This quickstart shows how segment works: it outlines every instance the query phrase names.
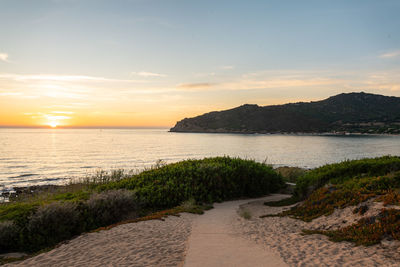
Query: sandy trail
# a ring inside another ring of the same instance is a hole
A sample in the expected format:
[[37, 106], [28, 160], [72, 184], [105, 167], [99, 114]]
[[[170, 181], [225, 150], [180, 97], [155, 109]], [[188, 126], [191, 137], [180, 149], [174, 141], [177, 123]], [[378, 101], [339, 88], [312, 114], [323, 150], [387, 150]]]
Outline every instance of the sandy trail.
[[261, 266], [287, 266], [278, 255], [270, 251], [265, 247], [256, 244], [256, 243], [244, 238], [241, 234], [234, 230], [232, 223], [238, 217], [237, 212], [239, 206], [250, 201], [248, 200], [242, 200], [238, 201], [232, 201], [214, 204], [214, 209], [208, 211], [203, 215], [195, 218], [192, 228], [192, 232], [189, 238], [187, 251], [184, 266], [186, 267], [205, 266], [209, 267], [216, 266], [250, 266], [254, 267]]

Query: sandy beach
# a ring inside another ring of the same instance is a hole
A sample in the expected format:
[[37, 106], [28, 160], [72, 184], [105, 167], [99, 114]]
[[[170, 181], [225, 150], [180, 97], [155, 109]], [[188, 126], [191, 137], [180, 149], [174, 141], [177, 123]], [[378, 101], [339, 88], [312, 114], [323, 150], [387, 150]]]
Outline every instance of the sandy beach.
[[[400, 241], [384, 241], [380, 244], [368, 247], [356, 246], [348, 242], [336, 243], [329, 241], [327, 237], [320, 235], [301, 236], [301, 229], [330, 229], [351, 223], [361, 215], [353, 215], [350, 208], [340, 210], [329, 216], [324, 216], [308, 223], [286, 217], [273, 217], [259, 218], [260, 215], [277, 213], [288, 207], [278, 208], [263, 205], [264, 201], [278, 200], [288, 196], [278, 194], [259, 199], [231, 201], [217, 204], [203, 215], [183, 214], [179, 217], [171, 216], [162, 221], [156, 220], [121, 225], [108, 230], [82, 235], [50, 251], [31, 258], [8, 266], [183, 266], [187, 267], [200, 266], [400, 266]], [[379, 203], [375, 203], [365, 216], [370, 215], [381, 208]], [[238, 215], [244, 211], [252, 216], [249, 220]]]

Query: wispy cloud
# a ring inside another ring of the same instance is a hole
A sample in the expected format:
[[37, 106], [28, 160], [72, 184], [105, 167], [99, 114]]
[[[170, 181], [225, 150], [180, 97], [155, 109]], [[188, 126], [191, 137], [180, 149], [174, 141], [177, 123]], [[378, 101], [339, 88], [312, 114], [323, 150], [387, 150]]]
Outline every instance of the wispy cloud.
[[226, 70], [230, 70], [235, 68], [235, 66], [231, 65], [223, 65], [225, 66], [220, 66], [220, 69]]
[[186, 83], [184, 84], [180, 84], [179, 83], [178, 88], [185, 89], [190, 89], [188, 90], [195, 89], [200, 89], [209, 88], [215, 85], [212, 83]]
[[[172, 90], [178, 91], [175, 87], [168, 88], [167, 85], [155, 87], [151, 85], [151, 82], [132, 79], [119, 79], [81, 75], [40, 74], [30, 74], [0, 73], [0, 100], [10, 98], [19, 99], [22, 101], [29, 99], [38, 99], [47, 106], [53, 105], [54, 110], [67, 110], [71, 109], [76, 110], [92, 108], [102, 103], [112, 103], [124, 101], [127, 99], [138, 99], [138, 96], [149, 95], [163, 94]], [[57, 115], [69, 115], [61, 113]], [[33, 101], [30, 104], [35, 105]], [[61, 101], [56, 105], [57, 101]]]
[[195, 73], [194, 76], [197, 77], [205, 77], [216, 76], [216, 73], [214, 72], [210, 72], [206, 73]]
[[228, 91], [235, 90], [237, 91], [242, 90], [251, 90], [264, 89], [306, 87], [324, 86], [335, 85], [343, 83], [343, 78], [331, 77], [331, 75], [320, 72], [303, 72], [287, 70], [289, 71], [282, 70], [280, 71], [263, 71], [243, 74], [243, 75], [237, 78], [233, 78], [229, 80], [225, 80], [217, 83], [206, 81], [199, 83], [184, 83], [177, 86], [177, 90], [189, 90], [193, 91], [196, 90], [200, 91], [207, 90], [224, 90]]
[[390, 71], [376, 72], [368, 75], [363, 82], [363, 88], [374, 90], [398, 91], [400, 91], [400, 70], [394, 70]]
[[113, 79], [109, 78], [92, 76], [78, 75], [63, 75], [41, 74], [14, 74], [7, 73], [3, 74], [0, 74], [0, 79], [9, 79], [17, 81], [48, 81], [71, 82], [129, 82], [133, 83], [144, 82], [146, 81], [140, 80], [118, 79]]
[[53, 114], [74, 114], [74, 112], [70, 111], [52, 111]]
[[133, 72], [130, 74], [144, 77], [167, 77], [167, 75], [165, 74], [155, 73], [153, 72], [142, 71], [138, 72]]
[[10, 56], [6, 53], [0, 53], [0, 61], [7, 62], [9, 62], [8, 57]]
[[383, 58], [392, 58], [399, 57], [400, 55], [400, 50], [396, 50], [396, 51], [387, 52], [380, 54], [380, 56], [378, 57]]

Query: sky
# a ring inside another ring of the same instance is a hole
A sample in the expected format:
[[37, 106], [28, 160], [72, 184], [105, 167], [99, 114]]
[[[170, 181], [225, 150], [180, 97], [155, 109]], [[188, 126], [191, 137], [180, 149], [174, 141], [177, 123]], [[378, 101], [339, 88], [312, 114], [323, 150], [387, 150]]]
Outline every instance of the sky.
[[0, 0], [0, 126], [139, 127], [171, 127], [179, 120], [212, 111], [232, 108], [247, 103], [261, 106], [291, 102], [320, 100], [344, 92], [366, 92], [400, 97], [400, 0], [364, 0], [244, 1], [108, 0]]

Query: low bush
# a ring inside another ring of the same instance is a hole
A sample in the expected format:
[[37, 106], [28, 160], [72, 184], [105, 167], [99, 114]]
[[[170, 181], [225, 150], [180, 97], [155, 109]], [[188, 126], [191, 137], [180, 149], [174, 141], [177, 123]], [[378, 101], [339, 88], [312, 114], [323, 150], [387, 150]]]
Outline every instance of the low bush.
[[86, 220], [89, 226], [88, 227], [92, 229], [112, 224], [127, 218], [132, 217], [137, 217], [138, 212], [139, 208], [139, 203], [135, 199], [134, 193], [130, 191], [122, 189], [123, 190], [112, 190], [93, 194], [90, 198], [85, 204], [86, 208]]
[[400, 170], [400, 157], [388, 156], [364, 159], [359, 160], [345, 161], [340, 163], [325, 165], [319, 168], [317, 168], [306, 173], [301, 177], [297, 179], [295, 194], [299, 199], [305, 199], [315, 190], [329, 183], [336, 184], [342, 183], [355, 177], [370, 177], [383, 175]]
[[25, 250], [32, 251], [49, 246], [52, 246], [63, 240], [68, 239], [75, 235], [76, 235], [85, 230], [84, 225], [81, 224], [82, 218], [76, 204], [71, 202], [67, 203], [56, 202], [51, 204], [40, 207], [34, 214], [30, 216], [28, 223], [22, 229], [21, 242], [25, 249]]
[[19, 245], [18, 240], [19, 232], [19, 228], [11, 221], [2, 221], [4, 222], [0, 222], [0, 253], [9, 252], [13, 250], [18, 249]]
[[14, 202], [10, 203], [6, 203], [0, 204], [0, 222], [4, 221], [25, 220], [28, 217], [37, 210], [37, 209], [40, 204], [36, 202], [31, 202], [27, 203], [23, 202]]
[[223, 157], [218, 157], [214, 158], [207, 158], [200, 160], [187, 160], [146, 171], [128, 178], [98, 186], [98, 190], [123, 189], [135, 190], [137, 198], [147, 203], [147, 206], [151, 208], [168, 208], [176, 206], [185, 201], [192, 198], [198, 202], [209, 203], [244, 197], [258, 197], [269, 193], [276, 192], [285, 186], [281, 176], [274, 171], [270, 166], [250, 160], [245, 160], [237, 158]]
[[126, 218], [133, 218], [137, 216], [140, 205], [135, 201], [134, 193], [126, 190], [112, 190], [107, 192], [95, 193], [87, 200], [75, 201], [58, 201], [48, 204], [36, 205], [29, 205], [26, 203], [12, 203], [2, 206], [8, 206], [8, 210], [13, 211], [14, 220], [0, 222], [0, 251], [4, 251], [21, 250], [30, 252], [34, 252], [54, 245], [64, 240], [68, 239], [85, 231], [89, 231], [104, 226], [118, 222]]

